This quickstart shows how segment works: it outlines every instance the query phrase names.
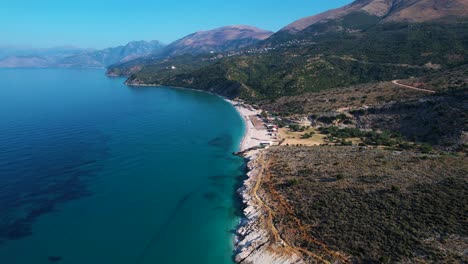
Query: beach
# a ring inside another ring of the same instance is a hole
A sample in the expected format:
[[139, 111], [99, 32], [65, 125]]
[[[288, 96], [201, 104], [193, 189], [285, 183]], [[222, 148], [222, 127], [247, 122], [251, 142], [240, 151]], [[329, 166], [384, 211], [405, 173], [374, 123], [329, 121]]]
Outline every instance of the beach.
[[234, 106], [245, 122], [245, 132], [240, 147], [240, 152], [247, 161], [247, 178], [238, 192], [242, 199], [244, 205], [243, 216], [236, 231], [235, 246], [235, 261], [238, 263], [262, 263], [281, 264], [304, 263], [299, 254], [290, 250], [290, 248], [281, 238], [277, 239], [272, 239], [272, 232], [274, 228], [268, 220], [268, 215], [272, 212], [268, 212], [268, 206], [263, 203], [261, 197], [256, 193], [259, 187], [261, 182], [265, 167], [265, 162], [263, 153], [268, 146], [264, 148], [254, 148], [263, 143], [277, 144], [278, 140], [269, 134], [263, 122], [259, 117], [260, 123], [253, 118], [261, 113], [261, 110], [257, 110], [248, 105], [235, 101], [227, 100]]
[[[245, 130], [243, 138], [241, 142], [239, 151], [242, 152], [258, 146], [263, 143], [266, 143], [272, 145], [278, 140], [269, 134], [261, 119], [257, 117], [261, 112], [261, 110], [257, 110], [248, 105], [237, 101], [224, 99], [233, 105], [241, 116], [245, 124]], [[262, 125], [255, 126], [252, 120], [257, 120], [257, 122], [261, 122]]]

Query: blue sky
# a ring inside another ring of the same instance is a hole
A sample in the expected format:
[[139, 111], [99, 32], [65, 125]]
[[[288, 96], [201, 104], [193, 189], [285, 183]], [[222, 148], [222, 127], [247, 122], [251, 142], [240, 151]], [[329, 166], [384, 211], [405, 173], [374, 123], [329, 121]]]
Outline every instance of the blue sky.
[[102, 48], [124, 44], [133, 40], [149, 40], [156, 39], [168, 43], [195, 31], [210, 29], [227, 25], [246, 24], [274, 31], [300, 18], [345, 5], [352, 0], [238, 0], [234, 1], [206, 0], [98, 0], [0, 0], [0, 45], [23, 45], [37, 47], [47, 47], [67, 45], [88, 48]]

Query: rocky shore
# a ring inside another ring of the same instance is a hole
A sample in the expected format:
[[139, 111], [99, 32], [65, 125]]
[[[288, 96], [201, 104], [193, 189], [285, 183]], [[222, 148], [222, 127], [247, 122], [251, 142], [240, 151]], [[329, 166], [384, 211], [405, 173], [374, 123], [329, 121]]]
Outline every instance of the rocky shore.
[[[257, 193], [261, 180], [265, 164], [263, 157], [264, 149], [258, 149], [245, 152], [244, 157], [247, 161], [247, 165], [248, 169], [247, 178], [238, 192], [242, 199], [245, 207], [243, 211], [244, 216], [241, 220], [236, 232], [235, 247], [235, 261], [238, 263], [249, 264], [262, 263], [280, 264], [305, 263], [301, 258], [300, 254], [290, 249], [288, 245], [277, 236], [272, 235], [272, 227], [268, 217], [270, 213], [267, 209], [267, 205], [263, 204], [262, 200]], [[244, 120], [246, 128], [245, 134], [241, 144], [240, 151], [245, 151], [258, 144], [258, 140], [273, 140], [264, 131], [256, 129], [249, 120], [249, 115], [254, 115], [258, 113], [258, 110], [254, 111], [233, 101], [229, 101], [234, 105]]]
[[261, 264], [263, 263], [280, 264], [305, 263], [302, 259], [300, 255], [289, 249], [289, 247], [284, 241], [275, 239], [269, 224], [267, 205], [263, 204], [261, 198], [258, 197], [257, 192], [261, 179], [264, 168], [263, 159], [263, 150], [254, 150], [246, 154], [246, 158], [249, 160], [247, 165], [249, 171], [247, 174], [248, 178], [244, 182], [243, 186], [238, 191], [242, 198], [245, 206], [243, 211], [244, 217], [241, 221], [236, 233], [236, 242], [235, 261], [238, 263], [253, 264], [257, 263]]

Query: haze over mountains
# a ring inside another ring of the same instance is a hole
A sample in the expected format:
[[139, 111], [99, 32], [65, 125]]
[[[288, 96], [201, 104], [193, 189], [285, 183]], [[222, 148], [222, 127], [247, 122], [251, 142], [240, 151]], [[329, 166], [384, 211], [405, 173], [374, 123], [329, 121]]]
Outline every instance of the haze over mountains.
[[115, 63], [124, 62], [154, 53], [165, 46], [158, 41], [134, 41], [122, 46], [114, 47], [101, 50], [96, 50], [73, 48], [65, 47], [42, 49], [20, 49], [0, 47], [0, 67], [7, 68], [24, 68], [28, 67], [33, 68], [58, 67], [63, 68], [84, 68], [105, 67]]
[[[206, 31], [199, 31], [182, 38], [166, 46], [157, 41], [137, 41], [131, 42], [126, 45], [94, 51], [77, 49], [66, 50], [69, 52], [42, 52], [42, 50], [33, 50], [24, 54], [21, 53], [17, 54], [7, 50], [0, 48], [0, 54], [9, 54], [12, 56], [0, 56], [0, 67], [18, 68], [21, 67], [62, 67], [67, 68], [104, 67], [137, 59], [146, 57], [151, 58], [158, 58], [171, 57], [184, 54], [196, 54], [212, 52], [224, 52], [244, 48], [250, 46], [268, 38], [273, 32], [268, 31], [249, 26], [241, 25], [228, 26]], [[53, 51], [56, 49], [47, 49]]]
[[[188, 56], [194, 56], [202, 54], [219, 53], [237, 50], [256, 45], [265, 40], [273, 34], [273, 32], [246, 25], [236, 25], [234, 26], [227, 26], [210, 30], [196, 32], [173, 42], [159, 51], [154, 53], [149, 56], [144, 57], [124, 63], [118, 63], [109, 67], [111, 70], [106, 73], [110, 76], [121, 75], [128, 75], [141, 69], [141, 65], [147, 65], [162, 61], [166, 59], [185, 55]], [[123, 74], [118, 70], [114, 71], [113, 69], [126, 69]], [[184, 58], [184, 60], [191, 58]]]

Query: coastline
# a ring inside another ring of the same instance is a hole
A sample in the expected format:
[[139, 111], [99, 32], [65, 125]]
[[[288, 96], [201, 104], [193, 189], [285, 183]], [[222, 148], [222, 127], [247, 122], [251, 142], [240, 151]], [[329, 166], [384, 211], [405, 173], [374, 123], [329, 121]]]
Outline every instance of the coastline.
[[236, 263], [254, 264], [259, 263], [283, 264], [304, 263], [300, 254], [291, 250], [287, 244], [278, 237], [272, 238], [272, 234], [267, 220], [269, 212], [265, 208], [266, 206], [259, 197], [257, 193], [265, 167], [264, 157], [263, 154], [266, 149], [251, 149], [257, 146], [263, 141], [275, 141], [272, 137], [267, 134], [266, 130], [261, 130], [255, 127], [249, 116], [260, 114], [261, 110], [254, 110], [249, 106], [242, 103], [224, 98], [228, 102], [232, 104], [244, 121], [245, 127], [244, 135], [240, 144], [240, 152], [246, 160], [247, 164], [247, 177], [244, 181], [241, 188], [237, 192], [241, 196], [244, 207], [243, 211], [243, 215], [236, 230], [234, 249], [234, 258]]
[[255, 110], [247, 105], [234, 100], [232, 100], [222, 97], [226, 101], [233, 105], [236, 110], [242, 118], [244, 122], [245, 128], [243, 137], [241, 141], [239, 151], [241, 152], [246, 151], [250, 149], [259, 145], [261, 143], [270, 142], [274, 141], [272, 137], [267, 135], [265, 131], [257, 130], [249, 117], [258, 115], [262, 111], [258, 110]]
[[[233, 256], [236, 263], [245, 264], [261, 264], [265, 263], [274, 264], [303, 264], [304, 262], [300, 253], [293, 249], [279, 237], [276, 228], [274, 236], [272, 233], [271, 220], [268, 216], [271, 212], [268, 212], [267, 207], [256, 193], [259, 187], [265, 168], [264, 156], [263, 154], [268, 147], [262, 148], [257, 147], [262, 143], [267, 143], [272, 145], [279, 140], [268, 134], [264, 122], [259, 119], [258, 123], [256, 127], [252, 120], [262, 112], [243, 102], [232, 100], [220, 95], [207, 91], [183, 87], [176, 87], [170, 86], [171, 88], [184, 89], [213, 94], [218, 96], [233, 106], [243, 120], [245, 126], [243, 136], [239, 146], [239, 151], [237, 154], [242, 156], [246, 160], [247, 166], [247, 179], [244, 180], [241, 187], [237, 191], [238, 195], [242, 198], [243, 210], [243, 214], [236, 229], [234, 240], [234, 252]], [[126, 83], [127, 86], [142, 87], [160, 87], [163, 85], [131, 84]]]

